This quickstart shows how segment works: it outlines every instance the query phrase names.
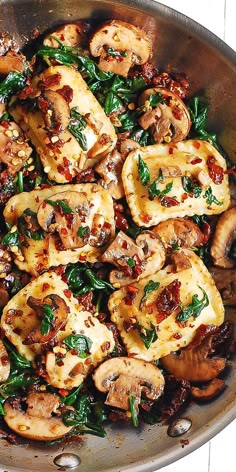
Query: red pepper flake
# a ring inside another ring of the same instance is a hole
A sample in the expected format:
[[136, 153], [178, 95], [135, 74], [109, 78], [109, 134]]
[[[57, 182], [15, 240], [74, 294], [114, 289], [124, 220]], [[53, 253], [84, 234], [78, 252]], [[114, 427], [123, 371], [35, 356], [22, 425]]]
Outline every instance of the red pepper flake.
[[47, 203], [45, 202], [42, 203], [42, 208], [44, 209], [46, 207]]
[[227, 170], [223, 173], [230, 175], [234, 175], [232, 176], [236, 177], [236, 170], [232, 168]]
[[189, 445], [189, 440], [187, 439], [181, 439], [180, 442], [182, 445], [182, 449], [185, 445]]
[[3, 120], [1, 121], [1, 125], [4, 129], [8, 129], [10, 124], [9, 123], [7, 120]]
[[144, 212], [146, 213], [142, 213], [140, 214], [140, 218], [144, 223], [148, 223], [150, 222], [152, 218], [151, 217], [148, 213]]
[[78, 355], [78, 350], [77, 349], [73, 349], [69, 352], [73, 355], [77, 355], [76, 356]]
[[64, 366], [64, 362], [61, 360], [60, 359], [57, 363], [57, 366], [61, 367]]
[[177, 206], [179, 205], [179, 202], [174, 198], [166, 196], [165, 196], [163, 197], [162, 197], [160, 201], [161, 205], [168, 208], [168, 207]]
[[194, 140], [193, 145], [196, 149], [199, 149], [200, 148], [200, 144], [199, 141], [195, 141]]
[[133, 285], [129, 285], [125, 287], [127, 288], [126, 289], [130, 292], [133, 293], [137, 293], [139, 291], [138, 287], [132, 286]]
[[39, 203], [39, 197], [38, 195], [35, 199], [35, 202]]
[[61, 231], [61, 232], [63, 235], [67, 235], [68, 234], [68, 230], [66, 228], [62, 228]]
[[42, 290], [43, 292], [49, 289], [50, 287], [51, 286], [47, 283], [43, 283]]
[[124, 303], [127, 305], [132, 306], [136, 297], [137, 293], [139, 289], [136, 287], [132, 286], [128, 286], [126, 287], [127, 291], [126, 296], [124, 298]]
[[104, 223], [103, 227], [107, 229], [110, 229], [111, 228], [111, 224], [107, 222], [104, 222]]
[[173, 338], [177, 339], [177, 340], [182, 338], [182, 334], [180, 333], [175, 333], [173, 336]]
[[180, 290], [181, 282], [177, 279], [175, 279], [168, 285], [164, 288], [158, 296], [155, 303], [158, 312], [157, 317], [158, 322], [160, 322], [164, 319], [166, 318], [178, 308], [180, 303]]
[[193, 165], [198, 164], [202, 162], [202, 159], [198, 157], [189, 162]]
[[208, 172], [210, 177], [215, 184], [218, 185], [222, 183], [224, 176], [224, 171], [222, 167], [216, 164], [217, 161], [216, 160], [214, 156], [209, 156], [207, 160]]
[[183, 111], [180, 107], [176, 106], [172, 109], [173, 116], [178, 120], [181, 120], [183, 116]]
[[36, 28], [32, 31], [32, 39], [34, 39], [38, 38], [38, 37], [40, 34], [39, 30]]
[[186, 192], [185, 192], [182, 196], [181, 199], [183, 203], [189, 196]]
[[174, 152], [174, 148], [173, 147], [169, 147], [169, 153], [171, 156]]
[[1, 359], [2, 366], [6, 366], [9, 362], [8, 356], [2, 356]]
[[129, 248], [128, 247], [128, 245], [127, 241], [124, 240], [122, 244], [122, 248], [125, 249]]
[[67, 298], [71, 298], [72, 294], [72, 293], [69, 289], [65, 289], [63, 292], [64, 294]]
[[127, 219], [118, 211], [115, 211], [115, 219], [116, 227], [121, 230], [124, 231], [128, 231], [129, 227]]
[[80, 254], [79, 256], [79, 260], [82, 262], [85, 262], [86, 260], [86, 256], [84, 256]]
[[68, 390], [61, 388], [63, 389], [59, 389], [59, 394], [63, 397], [67, 397], [69, 395], [69, 391], [66, 391]]

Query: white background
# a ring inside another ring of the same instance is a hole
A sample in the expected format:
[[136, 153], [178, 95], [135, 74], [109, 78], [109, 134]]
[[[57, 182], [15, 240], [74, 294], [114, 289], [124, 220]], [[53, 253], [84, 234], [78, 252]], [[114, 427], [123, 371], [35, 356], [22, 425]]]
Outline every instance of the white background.
[[[235, 457], [236, 453], [235, 449], [236, 445], [236, 420], [231, 424], [208, 443], [189, 455], [169, 466], [162, 468], [160, 472], [236, 472], [236, 462]], [[162, 3], [190, 17], [210, 30], [226, 42], [236, 51], [236, 0], [163, 0]]]

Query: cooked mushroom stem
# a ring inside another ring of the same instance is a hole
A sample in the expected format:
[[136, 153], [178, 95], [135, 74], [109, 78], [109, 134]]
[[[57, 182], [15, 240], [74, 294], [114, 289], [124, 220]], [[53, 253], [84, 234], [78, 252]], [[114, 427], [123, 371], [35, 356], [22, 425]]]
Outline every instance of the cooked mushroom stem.
[[214, 378], [206, 385], [201, 388], [192, 386], [191, 389], [191, 393], [194, 398], [195, 399], [201, 401], [208, 401], [214, 398], [218, 395], [223, 391], [225, 387], [225, 383], [222, 379]]
[[123, 21], [115, 20], [111, 20], [99, 27], [92, 37], [90, 43], [90, 51], [92, 55], [96, 57], [100, 56], [99, 67], [105, 71], [110, 71], [123, 76], [127, 77], [129, 70], [133, 64], [143, 64], [148, 61], [151, 54], [152, 47], [149, 39], [145, 33], [140, 29]]
[[209, 336], [204, 339], [200, 345], [191, 349], [185, 348], [181, 350], [181, 354], [178, 356], [174, 353], [169, 354], [161, 359], [163, 365], [166, 370], [177, 378], [187, 380], [194, 382], [208, 381], [214, 378], [225, 368], [226, 362], [225, 358], [207, 358], [209, 352], [210, 352], [212, 340], [212, 336]]
[[106, 361], [98, 367], [93, 375], [94, 382], [97, 389], [102, 392], [109, 392], [106, 401], [107, 404], [118, 407], [125, 410], [129, 409], [129, 399], [131, 395], [136, 396], [136, 406], [137, 408], [140, 401], [142, 391], [148, 399], [157, 400], [163, 392], [165, 383], [164, 378], [160, 370], [152, 364], [139, 359], [124, 357], [119, 357], [117, 358], [113, 358]]
[[224, 268], [232, 268], [235, 266], [236, 262], [229, 258], [228, 254], [233, 241], [236, 239], [236, 207], [233, 207], [221, 215], [218, 220], [216, 228], [211, 247], [211, 255], [213, 259], [215, 265]]
[[[26, 438], [41, 441], [46, 441], [60, 438], [66, 435], [74, 426], [69, 427], [65, 426], [62, 420], [62, 413], [60, 409], [60, 399], [56, 395], [48, 393], [30, 393], [26, 399], [28, 407], [26, 412], [17, 409], [12, 406], [9, 399], [4, 404], [5, 415], [4, 419], [9, 427], [11, 429], [16, 433]], [[64, 407], [64, 411], [68, 409], [73, 407]]]

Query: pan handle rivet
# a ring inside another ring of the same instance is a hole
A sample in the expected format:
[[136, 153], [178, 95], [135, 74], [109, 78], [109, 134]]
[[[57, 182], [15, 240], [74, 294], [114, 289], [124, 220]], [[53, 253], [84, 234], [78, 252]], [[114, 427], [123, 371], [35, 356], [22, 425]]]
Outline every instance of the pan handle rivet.
[[53, 461], [56, 466], [63, 467], [71, 469], [77, 467], [81, 462], [80, 458], [76, 454], [68, 453], [61, 453], [55, 457]]

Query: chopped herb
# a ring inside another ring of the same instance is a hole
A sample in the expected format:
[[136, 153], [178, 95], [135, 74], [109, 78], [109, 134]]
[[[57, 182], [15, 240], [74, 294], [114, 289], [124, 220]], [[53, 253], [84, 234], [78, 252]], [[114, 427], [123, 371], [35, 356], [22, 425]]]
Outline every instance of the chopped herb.
[[223, 205], [223, 202], [220, 202], [213, 194], [212, 189], [213, 188], [209, 187], [208, 188], [203, 196], [204, 199], [206, 199], [207, 204], [212, 205], [213, 203], [219, 206]]
[[1, 242], [3, 244], [5, 244], [9, 246], [18, 246], [18, 248], [22, 244], [19, 239], [20, 238], [20, 234], [18, 230], [15, 230], [17, 231], [7, 233], [3, 238]]
[[78, 112], [76, 107], [75, 107], [71, 109], [70, 121], [68, 127], [68, 129], [71, 133], [77, 140], [79, 144], [84, 151], [88, 151], [88, 145], [86, 136], [81, 132], [86, 128], [87, 124], [82, 115]]
[[43, 314], [43, 319], [41, 325], [41, 331], [42, 335], [47, 335], [49, 332], [52, 326], [52, 322], [54, 319], [54, 314], [53, 310], [50, 305], [46, 304], [42, 306]]
[[158, 337], [157, 336], [157, 331], [155, 326], [151, 323], [151, 327], [152, 329], [148, 330], [150, 329], [145, 328], [140, 324], [138, 324], [137, 330], [138, 328], [139, 335], [147, 350], [148, 349], [149, 349], [152, 343], [156, 341]]
[[147, 165], [142, 158], [140, 154], [139, 153], [138, 170], [139, 177], [143, 186], [146, 186], [150, 181], [150, 172]]
[[149, 280], [149, 281], [145, 287], [144, 288], [144, 294], [141, 299], [141, 303], [146, 299], [149, 294], [155, 290], [160, 286], [160, 283], [158, 282], [154, 282], [153, 280]]
[[63, 214], [66, 214], [75, 213], [75, 212], [67, 203], [62, 200], [58, 200], [54, 201], [49, 199], [46, 199], [45, 202], [49, 204], [58, 210], [59, 208]]
[[90, 230], [89, 226], [82, 227], [82, 225], [78, 230], [77, 234], [83, 241], [87, 239], [88, 238], [90, 234]]
[[163, 177], [161, 169], [159, 169], [159, 175], [157, 179], [148, 187], [149, 198], [153, 200], [156, 196], [159, 196], [160, 192], [160, 190], [158, 188], [158, 184], [163, 181]]
[[131, 415], [133, 423], [135, 427], [138, 427], [139, 423], [138, 419], [138, 415], [135, 407], [136, 397], [132, 396], [130, 396], [129, 399], [129, 403]]
[[127, 57], [127, 53], [123, 51], [115, 50], [114, 48], [110, 47], [108, 47], [107, 50], [107, 54], [113, 57], [119, 56], [126, 57]]
[[174, 242], [171, 247], [171, 248], [173, 252], [176, 251], [180, 250], [180, 247], [177, 242]]
[[[45, 237], [45, 233], [43, 229], [39, 226], [37, 218], [37, 214], [28, 208], [24, 210], [24, 211], [19, 219], [19, 225], [21, 232], [22, 233], [27, 237], [36, 241], [43, 240]], [[30, 217], [30, 221], [28, 222], [26, 217]]]
[[80, 334], [79, 334], [74, 335], [72, 334], [68, 336], [63, 340], [63, 343], [67, 346], [68, 350], [72, 350], [74, 349], [79, 352], [78, 353], [78, 357], [83, 358], [85, 358], [89, 356], [90, 350], [92, 343], [91, 339], [85, 336]]
[[27, 78], [18, 72], [10, 72], [7, 76], [0, 84], [0, 102], [7, 100], [9, 97], [20, 89], [24, 87]]
[[165, 188], [161, 192], [161, 190], [157, 188], [158, 182], [156, 181], [148, 187], [148, 191], [150, 200], [152, 200], [156, 197], [158, 197], [162, 203], [162, 201], [163, 197], [171, 191], [173, 186], [173, 182], [168, 183]]
[[183, 176], [182, 179], [182, 184], [183, 188], [187, 193], [192, 195], [196, 198], [197, 198], [201, 195], [202, 191], [202, 189], [197, 180], [195, 179], [193, 179], [187, 176]]
[[19, 171], [17, 177], [17, 181], [16, 186], [17, 184], [18, 193], [20, 193], [24, 192], [24, 176], [22, 171]]
[[151, 107], [156, 107], [159, 103], [163, 103], [164, 101], [164, 100], [160, 92], [157, 92], [154, 94], [149, 95], [148, 100]]
[[191, 316], [195, 319], [200, 315], [203, 309], [209, 305], [209, 300], [207, 295], [205, 291], [202, 287], [199, 286], [199, 288], [202, 292], [203, 293], [203, 297], [200, 301], [197, 294], [193, 295], [192, 299], [192, 303], [189, 304], [184, 308], [181, 311], [177, 316], [177, 320], [180, 322], [184, 322], [188, 320]]
[[129, 256], [126, 260], [127, 263], [129, 267], [134, 268], [135, 266], [135, 261], [130, 257]]
[[5, 398], [0, 395], [0, 416], [4, 416], [6, 414], [4, 409], [3, 404], [5, 400]]

